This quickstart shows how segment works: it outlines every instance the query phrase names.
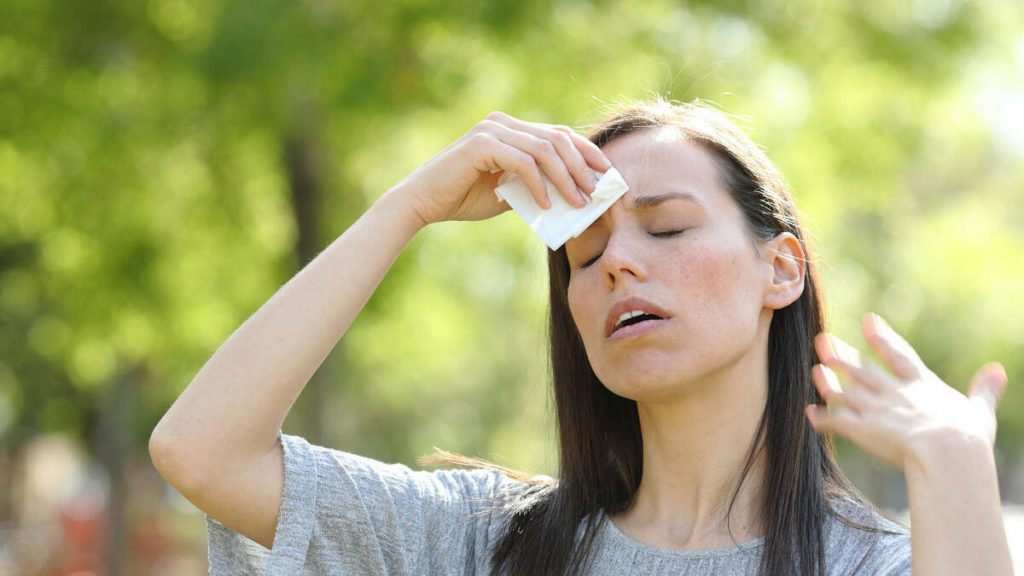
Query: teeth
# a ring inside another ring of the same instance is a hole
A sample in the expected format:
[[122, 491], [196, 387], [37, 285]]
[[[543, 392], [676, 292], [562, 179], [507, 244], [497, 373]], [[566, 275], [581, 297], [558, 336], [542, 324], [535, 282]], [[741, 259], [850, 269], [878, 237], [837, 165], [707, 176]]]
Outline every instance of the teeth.
[[633, 310], [635, 311], [630, 311], [623, 314], [618, 318], [617, 324], [620, 324], [625, 321], [631, 318], [645, 314], [644, 312], [637, 310]]
[[644, 315], [649, 313], [639, 310], [634, 310], [622, 314], [618, 319], [616, 323], [616, 330], [625, 321], [635, 317]]

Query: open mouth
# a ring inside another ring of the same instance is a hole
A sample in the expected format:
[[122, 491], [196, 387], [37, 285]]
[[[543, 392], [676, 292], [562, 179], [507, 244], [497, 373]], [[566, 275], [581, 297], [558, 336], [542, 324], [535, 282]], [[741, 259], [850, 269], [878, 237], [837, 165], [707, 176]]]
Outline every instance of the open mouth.
[[622, 328], [633, 325], [638, 324], [642, 322], [654, 320], [662, 320], [663, 318], [654, 314], [643, 311], [637, 310], [624, 313], [619, 317], [612, 332], [613, 334]]
[[617, 339], [639, 335], [659, 326], [666, 320], [671, 319], [671, 313], [654, 303], [638, 296], [633, 296], [616, 302], [610, 309], [605, 321], [605, 337], [611, 337], [615, 335]]

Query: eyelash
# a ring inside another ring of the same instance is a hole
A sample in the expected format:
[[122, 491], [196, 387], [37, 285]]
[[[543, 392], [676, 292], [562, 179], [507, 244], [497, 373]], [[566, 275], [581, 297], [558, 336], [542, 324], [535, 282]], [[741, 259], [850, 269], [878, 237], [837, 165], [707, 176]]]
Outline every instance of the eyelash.
[[[672, 230], [654, 233], [648, 233], [652, 236], [658, 238], [669, 238], [677, 236], [685, 231], [683, 228], [679, 230]], [[579, 269], [587, 268], [593, 264], [601, 257], [602, 253], [599, 253], [589, 260], [578, 265]]]
[[653, 237], [664, 238], [676, 236], [682, 233], [685, 230], [681, 229], [679, 230], [671, 230], [662, 232], [654, 233], [650, 233]]

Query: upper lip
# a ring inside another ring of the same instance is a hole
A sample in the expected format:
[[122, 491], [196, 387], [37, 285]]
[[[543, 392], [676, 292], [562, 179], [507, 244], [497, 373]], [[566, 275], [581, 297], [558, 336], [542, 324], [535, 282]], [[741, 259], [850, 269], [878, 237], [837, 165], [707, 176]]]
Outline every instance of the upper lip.
[[617, 302], [611, 308], [606, 319], [605, 328], [605, 334], [608, 338], [614, 331], [619, 318], [622, 314], [636, 310], [651, 314], [667, 320], [670, 316], [666, 311], [658, 306], [648, 301], [638, 297], [632, 297]]

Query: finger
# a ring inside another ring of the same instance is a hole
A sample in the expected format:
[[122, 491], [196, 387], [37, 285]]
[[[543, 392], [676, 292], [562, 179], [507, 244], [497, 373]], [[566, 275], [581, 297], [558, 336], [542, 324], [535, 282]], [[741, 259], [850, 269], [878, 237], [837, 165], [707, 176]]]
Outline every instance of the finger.
[[566, 201], [571, 205], [581, 208], [587, 204], [582, 192], [577, 186], [576, 182], [570, 173], [565, 161], [559, 153], [553, 142], [524, 131], [517, 130], [500, 123], [493, 122], [491, 126], [486, 126], [496, 138], [531, 155]]
[[814, 341], [815, 349], [821, 362], [833, 369], [853, 379], [858, 383], [868, 387], [875, 392], [880, 392], [894, 388], [899, 384], [893, 377], [876, 364], [863, 358], [859, 351], [844, 342], [837, 337], [823, 332], [817, 335]]
[[592, 169], [601, 172], [607, 171], [611, 165], [604, 153], [592, 142], [565, 125], [551, 125], [524, 121], [500, 112], [494, 112], [487, 118], [519, 131], [529, 133], [536, 137], [552, 142], [579, 188], [588, 193], [592, 193], [597, 181]]
[[919, 356], [911, 345], [901, 336], [881, 317], [873, 313], [865, 315], [862, 319], [862, 326], [865, 337], [869, 345], [885, 362], [897, 377], [906, 380], [917, 380], [923, 378], [927, 373], [927, 369]]
[[845, 437], [850, 437], [852, 432], [856, 430], [863, 422], [855, 411], [840, 405], [830, 410], [825, 407], [811, 404], [805, 407], [805, 413], [814, 429], [820, 434], [837, 433]]
[[[566, 132], [567, 127], [558, 127], [545, 124], [527, 122], [500, 112], [494, 112], [488, 115], [487, 120], [508, 128], [510, 131], [528, 134], [536, 139], [529, 142], [532, 147], [527, 150], [532, 152], [538, 148], [545, 152], [553, 151], [561, 160], [554, 169], [558, 174], [548, 173], [549, 177], [569, 203], [580, 208], [588, 202], [589, 198], [584, 191], [593, 192], [597, 179], [589, 167], [582, 153], [575, 145], [570, 129]], [[564, 168], [573, 184], [569, 187], [564, 178], [562, 168]], [[541, 162], [547, 173], [549, 167]], [[572, 192], [573, 196], [564, 196], [567, 192]], [[591, 142], [590, 148], [597, 148]], [[585, 138], [579, 138], [588, 143]]]
[[968, 389], [968, 396], [971, 401], [982, 403], [994, 414], [998, 403], [1006, 387], [1008, 380], [1004, 367], [1000, 363], [994, 362], [985, 365], [974, 375]]
[[558, 125], [555, 128], [568, 134], [575, 146], [580, 152], [590, 167], [599, 172], [604, 172], [611, 168], [611, 164], [609, 160], [602, 150], [594, 143], [568, 126]]
[[[573, 139], [574, 132], [566, 126], [555, 126], [526, 122], [508, 116], [505, 122], [513, 129], [530, 134], [538, 138], [551, 142], [575, 182], [577, 187], [588, 193], [592, 193], [597, 182], [597, 178], [584, 156], [581, 150], [577, 148], [577, 141]], [[597, 147], [581, 136], [576, 134], [580, 141], [589, 143], [591, 148]]]
[[823, 364], [817, 364], [812, 369], [812, 380], [821, 399], [827, 404], [837, 401], [841, 401], [840, 397], [842, 396], [843, 392], [836, 375], [833, 371]]
[[848, 385], [844, 388], [840, 384], [837, 374], [825, 365], [819, 364], [812, 368], [812, 379], [821, 397], [828, 406], [839, 405], [847, 406], [859, 413], [869, 410], [877, 409], [880, 403], [875, 393], [861, 386]]
[[539, 168], [531, 155], [501, 141], [490, 133], [480, 132], [473, 135], [470, 144], [482, 152], [484, 166], [478, 166], [478, 169], [489, 170], [502, 170], [513, 173], [519, 176], [538, 205], [544, 209], [549, 209], [551, 205], [546, 186], [541, 176]]
[[552, 142], [579, 188], [586, 193], [593, 193], [598, 179], [594, 172], [589, 166], [580, 151], [576, 147], [570, 135], [563, 130], [541, 127], [541, 134], [535, 134]]

